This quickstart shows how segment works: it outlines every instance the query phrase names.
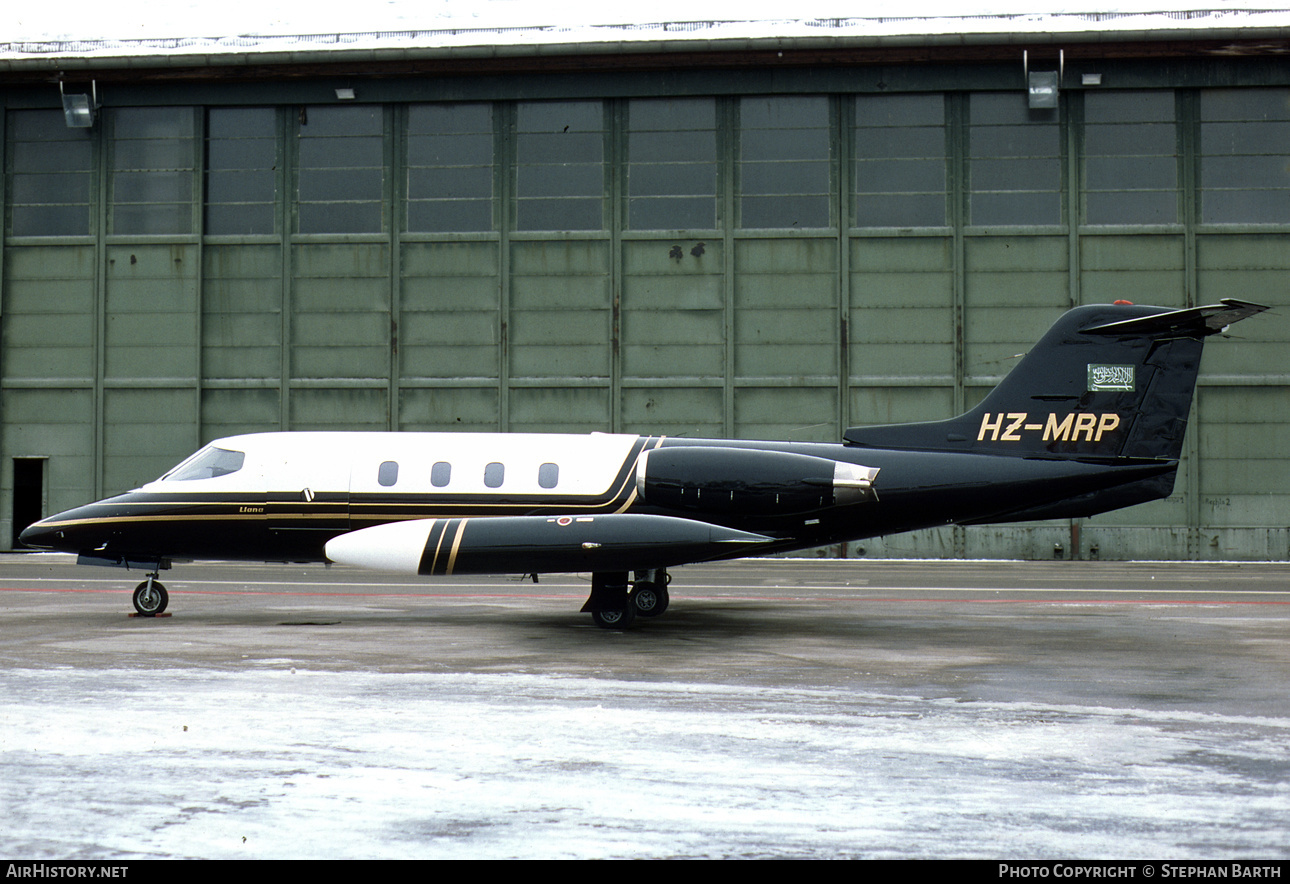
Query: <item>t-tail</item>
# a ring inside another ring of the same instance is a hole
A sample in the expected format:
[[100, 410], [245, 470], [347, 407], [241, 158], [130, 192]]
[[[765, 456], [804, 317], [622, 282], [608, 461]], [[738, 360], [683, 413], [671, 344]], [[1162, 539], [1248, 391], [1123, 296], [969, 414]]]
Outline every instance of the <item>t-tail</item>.
[[1078, 307], [1065, 313], [987, 397], [969, 412], [947, 421], [849, 429], [843, 438], [853, 445], [877, 448], [940, 451], [955, 451], [1061, 458], [1178, 461], [1206, 337], [1223, 332], [1232, 323], [1264, 311], [1266, 306], [1225, 298], [1220, 305], [1175, 309], [1121, 303]]

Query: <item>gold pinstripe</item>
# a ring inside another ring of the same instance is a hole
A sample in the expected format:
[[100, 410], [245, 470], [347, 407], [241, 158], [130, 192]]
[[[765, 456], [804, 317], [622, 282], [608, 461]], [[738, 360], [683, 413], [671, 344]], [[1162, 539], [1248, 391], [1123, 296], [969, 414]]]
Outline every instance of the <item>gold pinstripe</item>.
[[429, 573], [434, 574], [443, 540], [444, 535], [446, 534], [448, 521], [443, 519], [440, 526], [441, 519], [434, 519], [430, 529], [432, 531], [438, 529], [438, 536], [436, 540], [435, 551], [433, 556]]
[[628, 497], [621, 507], [614, 511], [617, 515], [623, 513], [635, 502], [637, 495], [637, 491], [633, 483], [632, 489]]
[[463, 538], [465, 527], [469, 519], [464, 517], [460, 522], [453, 542], [449, 560], [445, 572], [446, 575], [450, 575], [454, 570], [459, 549]]

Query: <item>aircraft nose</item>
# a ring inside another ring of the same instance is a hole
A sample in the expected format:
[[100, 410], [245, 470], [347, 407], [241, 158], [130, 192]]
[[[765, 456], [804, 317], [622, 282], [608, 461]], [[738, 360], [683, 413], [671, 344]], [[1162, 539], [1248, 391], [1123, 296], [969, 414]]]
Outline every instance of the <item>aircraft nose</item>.
[[19, 535], [19, 542], [24, 546], [39, 549], [58, 549], [60, 541], [65, 540], [64, 533], [54, 525], [50, 524], [45, 520], [41, 520], [25, 528]]
[[19, 534], [19, 542], [26, 547], [67, 552], [77, 552], [98, 547], [107, 539], [102, 529], [92, 523], [86, 525], [86, 518], [95, 516], [94, 504], [47, 517], [30, 525]]

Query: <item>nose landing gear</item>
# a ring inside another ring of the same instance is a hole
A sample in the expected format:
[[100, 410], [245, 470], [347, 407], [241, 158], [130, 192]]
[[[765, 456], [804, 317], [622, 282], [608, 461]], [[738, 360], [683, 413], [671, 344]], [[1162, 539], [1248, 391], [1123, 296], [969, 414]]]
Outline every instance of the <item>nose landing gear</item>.
[[159, 582], [157, 573], [149, 573], [145, 581], [139, 584], [134, 591], [132, 601], [138, 615], [144, 617], [154, 617], [164, 612], [168, 604], [168, 593], [164, 586]]

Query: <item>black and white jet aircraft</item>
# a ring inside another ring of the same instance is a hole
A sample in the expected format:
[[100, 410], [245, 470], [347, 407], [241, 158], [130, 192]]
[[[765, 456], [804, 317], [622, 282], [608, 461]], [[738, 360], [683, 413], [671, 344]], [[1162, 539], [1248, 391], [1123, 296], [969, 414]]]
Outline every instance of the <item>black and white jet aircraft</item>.
[[157, 576], [175, 560], [327, 561], [423, 575], [592, 572], [592, 590], [584, 609], [604, 628], [623, 628], [638, 616], [657, 616], [668, 607], [668, 568], [688, 563], [800, 549], [937, 526], [1083, 517], [1168, 496], [1172, 492], [1205, 338], [1267, 308], [1226, 298], [1221, 304], [1183, 310], [1118, 303], [1071, 309], [979, 405], [959, 417], [938, 422], [851, 428], [840, 444], [713, 440], [613, 434], [576, 435], [324, 432], [265, 433], [218, 439], [144, 487], [49, 517], [25, 529], [20, 540], [29, 547], [75, 552], [82, 563], [140, 568], [148, 577], [134, 592], [134, 606], [142, 616], [164, 612], [169, 599]]

